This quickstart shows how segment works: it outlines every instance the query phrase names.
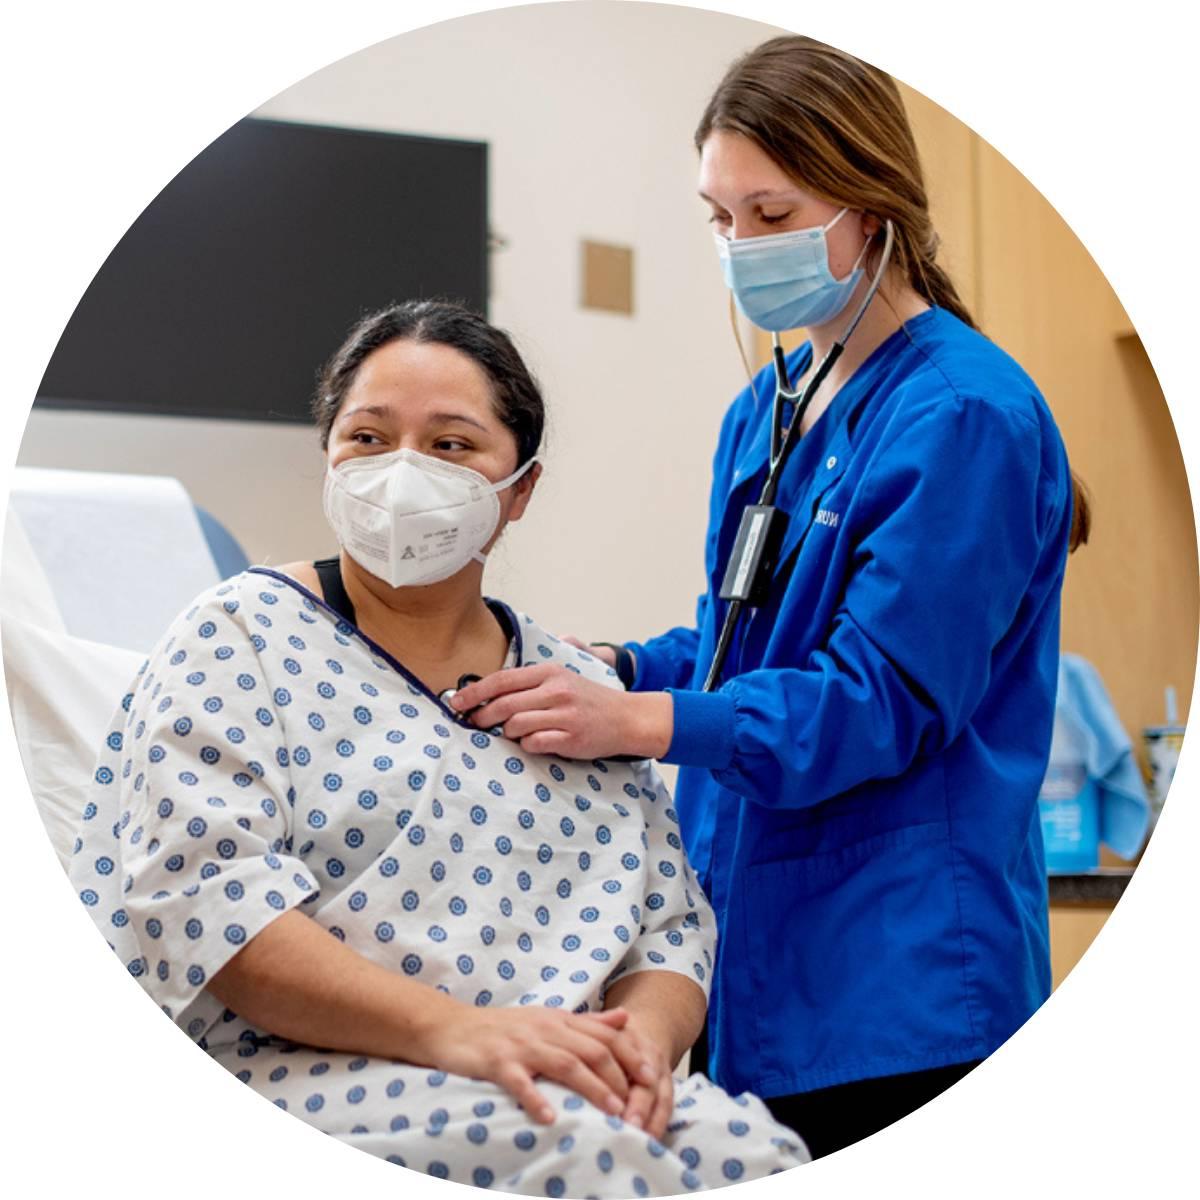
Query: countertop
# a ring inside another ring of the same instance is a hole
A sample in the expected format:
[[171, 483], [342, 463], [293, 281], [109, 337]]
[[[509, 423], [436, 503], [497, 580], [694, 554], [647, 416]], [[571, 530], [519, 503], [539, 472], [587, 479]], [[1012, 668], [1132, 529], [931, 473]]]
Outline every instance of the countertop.
[[1050, 904], [1098, 904], [1113, 905], [1120, 899], [1133, 873], [1133, 868], [1113, 867], [1101, 867], [1087, 872], [1054, 874], [1048, 875], [1049, 889]]

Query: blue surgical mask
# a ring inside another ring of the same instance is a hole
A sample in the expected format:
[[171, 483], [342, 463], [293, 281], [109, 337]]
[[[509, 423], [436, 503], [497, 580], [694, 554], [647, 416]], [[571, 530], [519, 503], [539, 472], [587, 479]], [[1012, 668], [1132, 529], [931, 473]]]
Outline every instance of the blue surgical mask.
[[826, 234], [849, 209], [844, 207], [828, 224], [762, 237], [730, 239], [714, 234], [725, 280], [744, 315], [759, 328], [773, 332], [820, 325], [835, 318], [843, 311], [863, 274], [861, 265], [871, 241], [868, 237], [857, 260], [845, 279], [835, 279], [830, 271]]

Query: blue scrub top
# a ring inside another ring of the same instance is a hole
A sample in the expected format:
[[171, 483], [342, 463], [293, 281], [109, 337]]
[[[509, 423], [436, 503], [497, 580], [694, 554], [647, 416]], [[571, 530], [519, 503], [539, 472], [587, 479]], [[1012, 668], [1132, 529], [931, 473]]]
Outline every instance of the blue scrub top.
[[[676, 730], [665, 761], [681, 764], [676, 803], [689, 856], [716, 911], [720, 934], [709, 1014], [710, 1070], [722, 1087], [773, 1096], [977, 1059], [995, 1050], [1050, 994], [1047, 888], [1037, 800], [1051, 741], [1059, 649], [1060, 597], [1072, 511], [1071, 478], [1061, 436], [1036, 386], [1006, 353], [943, 309], [933, 308], [908, 321], [857, 370], [790, 456], [776, 500], [791, 517], [768, 604], [744, 618], [719, 690], [701, 690], [726, 606], [716, 597], [745, 503], [755, 503], [766, 474], [774, 386], [769, 368], [738, 396], [724, 420], [715, 460], [706, 555], [708, 590], [699, 600], [696, 624], [630, 647], [637, 653], [636, 689], [673, 692]], [[788, 356], [793, 379], [812, 357], [807, 344]]]

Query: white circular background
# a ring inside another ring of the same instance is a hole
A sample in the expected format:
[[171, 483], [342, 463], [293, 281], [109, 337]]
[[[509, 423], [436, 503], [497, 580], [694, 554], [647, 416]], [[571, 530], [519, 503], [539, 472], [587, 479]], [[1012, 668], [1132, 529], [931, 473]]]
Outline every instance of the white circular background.
[[[278, 91], [345, 54], [428, 22], [502, 5], [254, 0], [187, 5], [134, 2], [29, 4], [8, 10], [4, 46], [5, 403], [0, 408], [4, 491], [37, 382], [78, 297], [121, 234], [160, 188], [215, 135]], [[1134, 320], [1168, 398], [1193, 480], [1198, 454], [1191, 371], [1196, 276], [1194, 41], [1182, 23], [1186, 6], [1153, 0], [1116, 8], [1010, 0], [989, 5], [921, 0], [804, 6], [750, 1], [707, 6], [794, 29], [802, 9], [807, 32], [874, 62], [949, 109], [1008, 157], [1055, 205], [1096, 259]], [[952, 1092], [868, 1142], [793, 1174], [750, 1185], [763, 1194], [923, 1196], [1045, 1195], [1060, 1187], [1166, 1196], [1192, 1194], [1195, 1116], [1198, 857], [1195, 750], [1186, 746], [1168, 805], [1136, 877], [1091, 952], [1032, 1022]], [[446, 1195], [451, 1185], [397, 1170], [322, 1136], [264, 1103], [181, 1038], [113, 959], [73, 896], [41, 831], [5, 718], [0, 736], [7, 793], [3, 864], [5, 1178], [53, 1195], [304, 1193], [351, 1188], [357, 1197]]]

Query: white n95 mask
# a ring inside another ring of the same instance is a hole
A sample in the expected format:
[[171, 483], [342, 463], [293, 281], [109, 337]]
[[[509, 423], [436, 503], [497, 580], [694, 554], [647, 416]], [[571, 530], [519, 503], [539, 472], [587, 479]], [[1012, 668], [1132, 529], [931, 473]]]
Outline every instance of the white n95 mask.
[[486, 561], [480, 551], [496, 530], [500, 514], [498, 494], [522, 476], [538, 459], [532, 458], [510, 476], [494, 484], [479, 472], [407, 449], [351, 458], [326, 471], [323, 498], [324, 513], [340, 544], [360, 566], [395, 588], [435, 583], [458, 573], [470, 560]]
[[863, 273], [860, 266], [872, 241], [869, 237], [851, 270], [843, 280], [835, 279], [829, 267], [826, 233], [848, 210], [844, 207], [828, 224], [761, 237], [730, 239], [714, 234], [726, 284], [730, 288], [743, 314], [757, 327], [772, 332], [819, 325], [837, 317], [846, 306]]

